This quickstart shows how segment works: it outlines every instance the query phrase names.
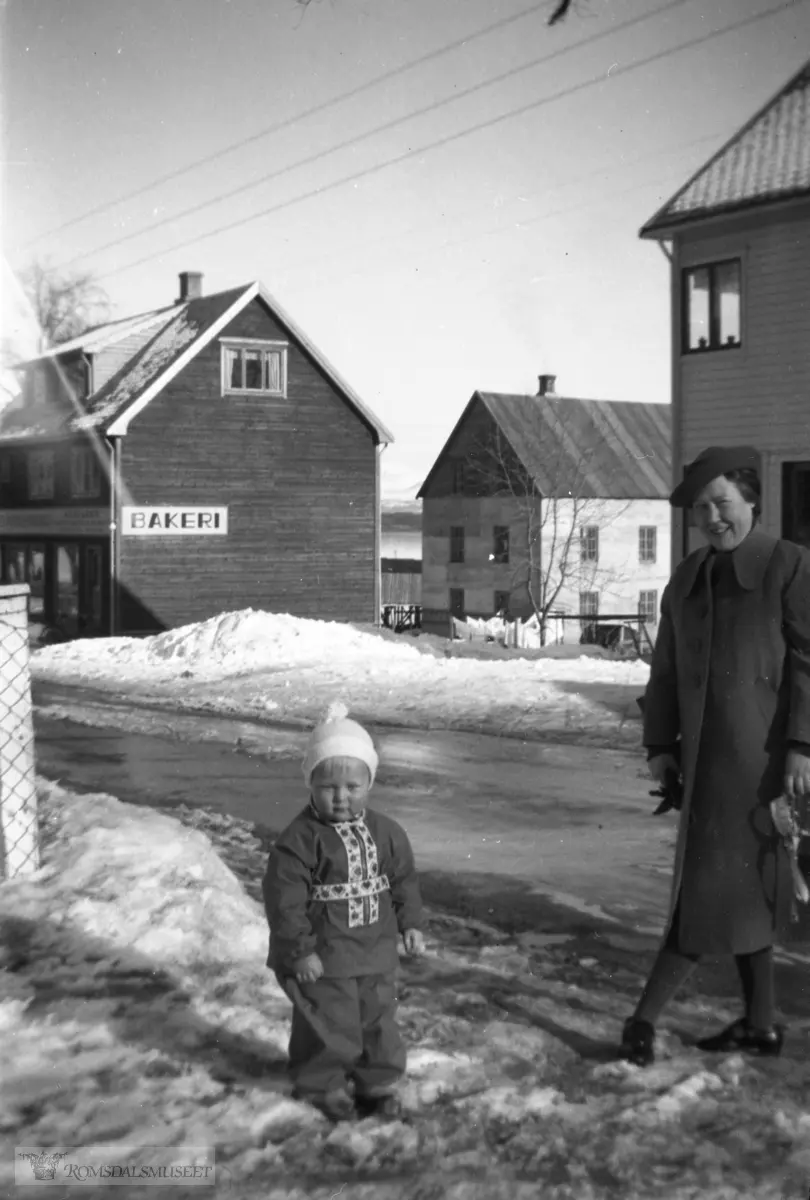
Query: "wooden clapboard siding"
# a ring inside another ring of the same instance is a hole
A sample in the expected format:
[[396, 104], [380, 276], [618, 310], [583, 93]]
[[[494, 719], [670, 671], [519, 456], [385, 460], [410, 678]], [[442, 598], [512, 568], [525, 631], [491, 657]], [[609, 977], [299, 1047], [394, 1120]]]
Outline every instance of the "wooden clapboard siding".
[[228, 505], [228, 537], [121, 538], [121, 581], [131, 609], [139, 606], [166, 627], [205, 618], [222, 611], [253, 607], [330, 620], [374, 620], [376, 437], [257, 298], [220, 335], [288, 341], [287, 398], [222, 396], [219, 340], [212, 342], [135, 418], [122, 442], [121, 464], [127, 502], [139, 505]]
[[[810, 458], [810, 203], [789, 211], [761, 210], [758, 214], [683, 231], [676, 240], [673, 265], [675, 478], [679, 480], [684, 466], [709, 444], [752, 444], [762, 454], [763, 528], [779, 537], [782, 531], [782, 462]], [[688, 267], [739, 256], [742, 266], [742, 345], [738, 348], [692, 354], [681, 354], [680, 318], [682, 271]], [[698, 541], [673, 538], [674, 566]]]

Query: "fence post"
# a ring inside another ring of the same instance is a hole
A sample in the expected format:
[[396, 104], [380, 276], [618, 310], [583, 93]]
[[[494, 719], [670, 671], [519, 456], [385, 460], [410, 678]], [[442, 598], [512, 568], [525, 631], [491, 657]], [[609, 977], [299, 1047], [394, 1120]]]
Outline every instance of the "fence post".
[[8, 879], [33, 873], [39, 866], [39, 840], [35, 778], [33, 726], [29, 668], [28, 607], [29, 586], [22, 584], [0, 585], [0, 877]]

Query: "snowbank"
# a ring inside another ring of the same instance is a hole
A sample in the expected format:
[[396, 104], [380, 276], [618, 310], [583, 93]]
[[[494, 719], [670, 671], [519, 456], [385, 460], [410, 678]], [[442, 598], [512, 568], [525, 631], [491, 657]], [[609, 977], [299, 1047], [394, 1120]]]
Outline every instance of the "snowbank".
[[[402, 1091], [407, 1120], [386, 1125], [370, 1120], [332, 1128], [318, 1113], [289, 1099], [283, 1061], [288, 1005], [263, 965], [266, 944], [262, 913], [224, 866], [209, 837], [166, 816], [103, 796], [74, 796], [53, 785], [41, 793], [45, 866], [34, 878], [0, 884], [0, 1074], [6, 1087], [0, 1102], [0, 1195], [10, 1195], [15, 1146], [214, 1146], [218, 1165], [217, 1195], [250, 1200], [439, 1200], [602, 1200], [666, 1195], [674, 1200], [771, 1200], [803, 1195], [810, 1169], [810, 1133], [804, 1065], [787, 1058], [766, 1072], [736, 1056], [723, 1061], [703, 1057], [665, 1030], [660, 1061], [647, 1072], [610, 1060], [627, 1000], [615, 960], [572, 968], [570, 948], [549, 938], [513, 940], [487, 927], [433, 914], [426, 959], [404, 965], [400, 1016], [409, 1048], [409, 1073]], [[230, 838], [245, 843], [246, 829], [212, 824], [220, 850]], [[675, 1005], [676, 1025], [695, 1021], [694, 1009]], [[115, 1196], [143, 1199], [139, 1189], [120, 1188]], [[256, 844], [256, 875], [264, 857]]]
[[394, 725], [475, 729], [520, 737], [594, 735], [607, 744], [638, 742], [636, 698], [643, 690], [650, 672], [646, 663], [598, 658], [510, 658], [498, 661], [443, 657], [421, 652], [411, 640], [385, 638], [347, 625], [244, 610], [145, 639], [123, 638], [76, 641], [39, 650], [33, 657], [34, 678], [88, 684], [147, 695], [179, 707], [284, 720], [312, 720], [332, 698], [340, 697], [359, 718]]

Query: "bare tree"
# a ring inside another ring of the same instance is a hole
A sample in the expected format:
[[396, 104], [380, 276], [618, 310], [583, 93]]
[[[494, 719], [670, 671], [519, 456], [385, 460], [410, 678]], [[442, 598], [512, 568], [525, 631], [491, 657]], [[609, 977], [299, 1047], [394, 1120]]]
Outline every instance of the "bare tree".
[[570, 591], [585, 592], [609, 590], [627, 579], [626, 573], [619, 568], [602, 566], [588, 556], [584, 532], [590, 525], [604, 531], [628, 511], [629, 502], [619, 506], [587, 495], [586, 483], [588, 468], [595, 451], [583, 451], [572, 478], [570, 460], [564, 460], [562, 447], [556, 451], [557, 459], [544, 462], [549, 493], [543, 496], [536, 481], [521, 462], [511, 444], [497, 426], [486, 437], [475, 442], [469, 457], [471, 481], [478, 495], [507, 496], [517, 538], [510, 541], [511, 592], [525, 595], [540, 625], [544, 642], [551, 617], [558, 607], [561, 596]]
[[35, 259], [20, 274], [20, 284], [29, 302], [40, 331], [40, 351], [78, 336], [93, 325], [100, 323], [109, 318], [110, 302], [105, 291], [90, 272], [61, 272], [51, 264]]

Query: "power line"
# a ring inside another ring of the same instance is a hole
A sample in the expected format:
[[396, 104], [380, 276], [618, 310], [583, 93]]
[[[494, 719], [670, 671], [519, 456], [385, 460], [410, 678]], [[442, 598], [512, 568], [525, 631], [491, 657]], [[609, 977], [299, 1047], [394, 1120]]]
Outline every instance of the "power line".
[[[554, 195], [570, 187], [597, 178], [609, 177], [662, 157], [674, 157], [697, 146], [712, 142], [717, 143], [723, 136], [724, 131], [719, 130], [675, 146], [668, 146], [651, 154], [641, 155], [610, 169], [602, 167], [575, 177], [556, 187], [542, 189], [543, 196]], [[329, 263], [357, 255], [360, 250], [375, 250], [390, 244], [432, 233], [438, 228], [435, 221], [429, 224], [412, 227], [393, 236], [385, 236], [370, 241], [364, 241], [360, 247], [356, 243], [345, 247], [342, 252], [315, 256], [298, 262], [294, 267], [297, 273], [315, 264]], [[582, 208], [580, 203], [536, 215], [518, 219], [511, 224], [500, 224], [451, 242], [441, 242], [436, 249], [442, 249], [495, 235], [509, 229], [520, 228]], [[586, 206], [601, 203], [603, 199], [626, 194], [624, 190], [619, 193], [601, 193], [595, 200], [586, 202]], [[627, 191], [653, 183], [658, 179], [645, 179], [634, 183]], [[527, 199], [540, 194], [536, 191], [521, 195], [520, 199]], [[674, 173], [683, 177], [684, 169], [680, 167], [674, 169]]]
[[342, 103], [365, 93], [420, 66], [438, 59], [461, 47], [483, 38], [540, 11], [537, 5], [532, 6], [495, 22], [389, 71], [379, 74], [368, 81], [325, 101], [316, 104], [294, 116], [274, 123], [259, 131], [143, 185], [135, 190], [103, 203], [65, 222], [25, 244], [25, 248], [51, 237], [123, 203], [136, 198], [197, 169], [217, 161], [226, 156]]
[[288, 165], [268, 173], [249, 183], [242, 184], [140, 229], [116, 238], [89, 251], [81, 252], [60, 264], [62, 268], [151, 234], [159, 229], [196, 214], [225, 201], [239, 197], [267, 183], [279, 179], [303, 166], [309, 166], [327, 157], [403, 125], [544, 64], [564, 56], [579, 48], [593, 44], [656, 17], [673, 8], [688, 2], [688, 0], [671, 0], [651, 13], [646, 13], [581, 40], [573, 45], [541, 56], [527, 63], [475, 84], [450, 96], [433, 102], [326, 148], [303, 157]]
[[[599, 75], [475, 125], [414, 149], [402, 153], [276, 204], [261, 211], [217, 227], [160, 251], [154, 252], [98, 276], [103, 279], [122, 274], [156, 258], [202, 242], [331, 191], [422, 155], [428, 151], [452, 144], [482, 130], [492, 128], [511, 119], [586, 90], [605, 81], [606, 75]], [[610, 80], [632, 73], [644, 67], [771, 17], [806, 0], [787, 0], [778, 6], [652, 55], [611, 71]]]

